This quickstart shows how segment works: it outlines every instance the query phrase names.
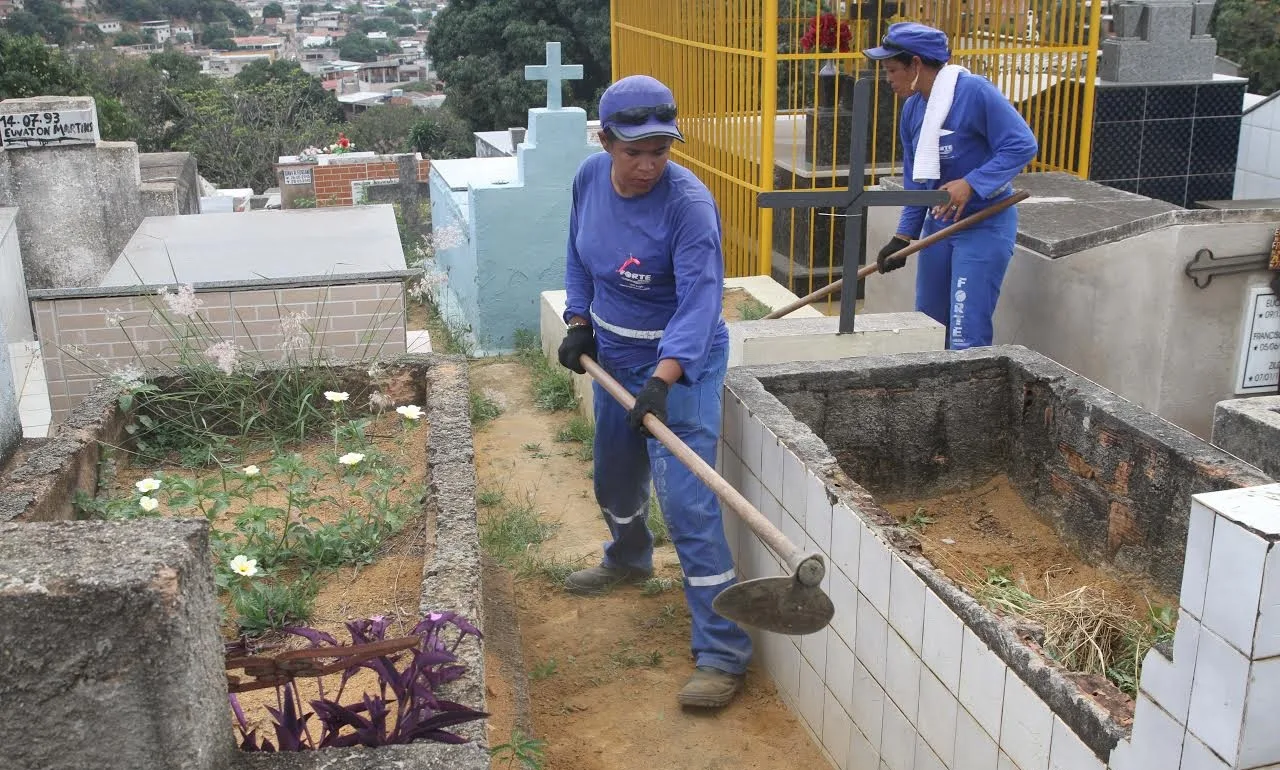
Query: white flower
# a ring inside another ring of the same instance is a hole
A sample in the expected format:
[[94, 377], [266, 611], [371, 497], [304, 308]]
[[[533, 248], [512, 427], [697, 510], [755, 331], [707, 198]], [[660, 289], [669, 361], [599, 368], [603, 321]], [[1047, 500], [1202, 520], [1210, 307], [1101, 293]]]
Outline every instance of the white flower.
[[256, 559], [249, 559], [243, 555], [236, 555], [229, 563], [230, 569], [234, 572], [245, 577], [251, 577], [257, 574], [258, 570]]
[[344, 455], [338, 458], [338, 462], [343, 465], [349, 466], [353, 466], [364, 460], [365, 456], [363, 453], [352, 452]]
[[416, 421], [422, 417], [423, 413], [422, 409], [416, 405], [401, 406], [396, 408], [396, 412], [406, 420]]
[[258, 466], [254, 465], [249, 465], [242, 469], [243, 474], [247, 477], [255, 477], [260, 474], [260, 470]]
[[349, 398], [349, 394], [346, 392], [326, 391], [323, 397], [332, 402], [346, 402]]
[[139, 493], [148, 493], [156, 490], [161, 487], [161, 481], [157, 479], [148, 477], [141, 480], [135, 483], [135, 487]]
[[286, 352], [307, 350], [311, 343], [311, 336], [306, 324], [308, 316], [305, 310], [291, 312], [280, 319], [280, 329], [282, 336], [281, 349]]
[[204, 355], [215, 361], [216, 367], [224, 373], [229, 375], [233, 373], [239, 351], [237, 347], [230, 341], [223, 341], [210, 346], [204, 351]]
[[467, 234], [458, 225], [450, 224], [437, 228], [433, 228], [432, 237], [432, 244], [435, 251], [443, 251], [458, 247], [467, 241]]
[[175, 293], [170, 294], [167, 287], [162, 287], [158, 293], [173, 314], [180, 316], [190, 318], [195, 316], [203, 305], [203, 301], [195, 296], [193, 288], [190, 284], [184, 284], [179, 286]]
[[147, 512], [154, 512], [159, 506], [159, 501], [153, 497], [144, 495], [139, 500], [139, 504], [142, 509]]

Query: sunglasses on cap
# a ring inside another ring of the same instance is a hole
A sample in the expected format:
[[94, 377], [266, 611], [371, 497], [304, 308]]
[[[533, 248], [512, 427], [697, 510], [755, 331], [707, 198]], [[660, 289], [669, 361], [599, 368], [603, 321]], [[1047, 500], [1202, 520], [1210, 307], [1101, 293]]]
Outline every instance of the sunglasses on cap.
[[656, 117], [661, 122], [673, 122], [677, 116], [677, 109], [675, 104], [662, 104], [654, 106], [642, 106], [623, 109], [612, 113], [606, 118], [604, 122], [626, 125], [641, 125], [652, 117]]

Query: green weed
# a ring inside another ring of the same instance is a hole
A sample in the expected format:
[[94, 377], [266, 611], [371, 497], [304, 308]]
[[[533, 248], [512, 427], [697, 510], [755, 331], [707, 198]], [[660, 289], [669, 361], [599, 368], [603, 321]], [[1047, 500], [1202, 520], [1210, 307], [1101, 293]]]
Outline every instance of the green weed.
[[658, 503], [656, 494], [651, 491], [649, 502], [649, 511], [647, 519], [648, 526], [654, 538], [655, 546], [663, 545], [670, 542], [670, 534]]
[[558, 664], [556, 659], [554, 657], [533, 666], [528, 674], [531, 681], [539, 681], [548, 678], [556, 673], [558, 669]]
[[646, 652], [635, 651], [630, 645], [625, 645], [623, 649], [611, 653], [610, 659], [613, 664], [620, 668], [634, 668], [647, 667], [651, 668], [660, 666], [664, 656], [659, 650], [653, 650]]
[[512, 730], [511, 741], [490, 748], [490, 753], [495, 762], [494, 766], [498, 767], [496, 762], [506, 760], [500, 767], [508, 769], [515, 767], [519, 767], [525, 770], [542, 770], [545, 760], [545, 741], [527, 736], [517, 728]]
[[479, 428], [501, 415], [503, 410], [499, 405], [483, 393], [472, 391], [470, 395], [470, 418], [473, 428]]
[[505, 495], [500, 490], [487, 489], [478, 491], [476, 498], [477, 504], [483, 507], [493, 507], [502, 503], [505, 499]]
[[524, 556], [530, 547], [544, 542], [555, 531], [555, 526], [540, 521], [531, 503], [526, 503], [508, 506], [484, 519], [480, 526], [480, 544], [488, 554], [504, 566], [515, 566], [520, 558]]
[[772, 311], [771, 308], [753, 297], [750, 297], [741, 301], [737, 307], [740, 318], [745, 321], [758, 320], [762, 319]]
[[545, 411], [559, 411], [577, 409], [577, 398], [574, 392], [571, 373], [557, 364], [553, 365], [543, 354], [537, 336], [529, 330], [516, 330], [514, 337], [517, 358], [530, 369], [532, 376], [533, 399], [536, 406]]
[[676, 582], [669, 578], [653, 577], [645, 581], [642, 587], [642, 594], [646, 596], [655, 596], [672, 589], [676, 586]]
[[583, 559], [562, 560], [555, 556], [547, 557], [531, 554], [526, 554], [519, 564], [517, 570], [517, 577], [523, 579], [529, 579], [537, 577], [543, 578], [550, 584], [558, 587], [563, 586], [569, 574], [582, 567]]

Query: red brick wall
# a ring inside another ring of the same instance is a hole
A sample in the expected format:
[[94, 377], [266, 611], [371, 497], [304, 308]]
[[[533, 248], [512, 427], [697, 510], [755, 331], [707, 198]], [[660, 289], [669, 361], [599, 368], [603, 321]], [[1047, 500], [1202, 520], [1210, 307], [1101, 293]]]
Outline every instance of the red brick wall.
[[[398, 164], [394, 161], [377, 161], [379, 162], [357, 163], [316, 166], [313, 170], [313, 182], [317, 207], [342, 206], [351, 206], [355, 204], [352, 195], [352, 181], [398, 179]], [[423, 159], [418, 161], [418, 181], [428, 182], [429, 160]]]

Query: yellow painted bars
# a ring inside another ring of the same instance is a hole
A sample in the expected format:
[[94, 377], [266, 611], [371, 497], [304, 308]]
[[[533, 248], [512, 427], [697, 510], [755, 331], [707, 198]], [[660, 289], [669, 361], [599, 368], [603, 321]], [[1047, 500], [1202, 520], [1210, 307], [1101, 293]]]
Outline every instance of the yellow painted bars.
[[[675, 147], [674, 156], [706, 182], [720, 205], [724, 225], [726, 275], [772, 274], [800, 295], [831, 282], [842, 255], [842, 221], [827, 212], [759, 210], [756, 195], [766, 190], [848, 186], [847, 147], [852, 115], [832, 106], [846, 104], [854, 79], [878, 76], [859, 51], [877, 42], [893, 21], [916, 20], [944, 29], [952, 39], [953, 61], [991, 79], [1019, 110], [1040, 140], [1041, 149], [1030, 170], [1060, 170], [1086, 177], [1089, 161], [1100, 12], [1100, 0], [836, 0], [837, 35], [847, 40], [847, 50], [815, 50], [806, 46], [816, 15], [831, 10], [833, 3], [816, 0], [610, 0], [613, 76], [647, 73], [668, 83], [676, 94], [687, 143]], [[874, 183], [878, 176], [900, 172], [896, 100], [883, 85], [875, 94], [865, 182]]]

